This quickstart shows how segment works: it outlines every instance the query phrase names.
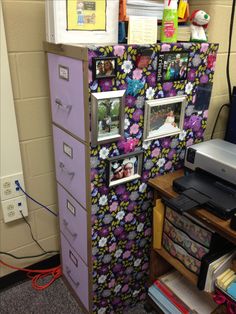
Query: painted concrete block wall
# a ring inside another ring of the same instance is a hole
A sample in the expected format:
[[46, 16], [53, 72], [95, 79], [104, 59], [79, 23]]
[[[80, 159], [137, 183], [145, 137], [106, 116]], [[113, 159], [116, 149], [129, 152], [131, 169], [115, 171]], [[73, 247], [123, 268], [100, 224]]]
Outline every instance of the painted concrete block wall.
[[[56, 212], [57, 211], [56, 196], [56, 189], [53, 158], [52, 137], [52, 132], [50, 122], [51, 118], [50, 113], [47, 62], [42, 43], [45, 39], [45, 20], [44, 1], [25, 1], [17, 0], [15, 1], [3, 0], [2, 3], [12, 82], [14, 98], [24, 172], [26, 189], [29, 194]], [[33, 241], [30, 235], [29, 228], [22, 219], [8, 224], [4, 224], [1, 210], [0, 213], [0, 250], [8, 252], [18, 256], [33, 255], [43, 253]], [[58, 231], [58, 222], [57, 218], [47, 212], [41, 207], [29, 200], [29, 221], [32, 226], [34, 235], [45, 250], [59, 250]], [[22, 260], [16, 260], [12, 258], [0, 256], [7, 263], [20, 267], [24, 267], [44, 259], [46, 257]], [[10, 269], [0, 266], [0, 277], [12, 272]]]
[[[6, 33], [15, 104], [23, 163], [25, 174], [25, 181], [27, 192], [52, 209], [56, 210], [56, 189], [52, 149], [48, 79], [46, 57], [43, 51], [42, 43], [45, 38], [45, 20], [44, 1], [38, 0], [2, 0], [3, 11]], [[210, 42], [220, 42], [220, 47], [218, 56], [208, 123], [206, 134], [207, 139], [210, 135], [214, 121], [220, 105], [228, 101], [228, 94], [225, 71], [228, 43], [229, 22], [232, 2], [231, 0], [208, 0], [206, 5], [206, 0], [190, 0], [191, 10], [198, 9], [205, 9], [211, 16], [211, 21], [208, 29]], [[4, 250], [20, 256], [41, 253], [38, 247], [33, 243], [26, 225], [22, 220], [5, 225], [0, 210], [0, 250]], [[58, 230], [57, 219], [52, 216], [37, 205], [29, 201], [29, 217], [32, 224], [35, 236], [45, 249], [58, 249]], [[236, 65], [236, 61], [235, 20], [232, 46], [231, 65], [231, 85], [236, 84], [236, 73], [232, 70]], [[215, 137], [224, 136], [225, 126], [227, 115], [226, 110], [220, 120], [216, 129]], [[27, 266], [40, 260], [38, 259], [17, 261], [10, 258], [3, 258], [7, 262], [22, 267]], [[0, 277], [12, 271], [1, 266]]]
[[[196, 9], [203, 9], [212, 17], [208, 27], [209, 41], [220, 44], [217, 56], [216, 68], [214, 78], [214, 82], [210, 106], [208, 123], [205, 135], [205, 139], [209, 139], [214, 125], [215, 119], [221, 105], [228, 102], [228, 87], [226, 77], [227, 51], [228, 51], [230, 21], [232, 5], [232, 0], [210, 0], [206, 1], [202, 0], [190, 0], [190, 13]], [[230, 75], [232, 86], [236, 85], [236, 74], [235, 70], [236, 66], [236, 19], [234, 19], [234, 23], [232, 39], [231, 50]], [[224, 138], [228, 114], [228, 109], [224, 108], [220, 117], [215, 131], [214, 138]]]

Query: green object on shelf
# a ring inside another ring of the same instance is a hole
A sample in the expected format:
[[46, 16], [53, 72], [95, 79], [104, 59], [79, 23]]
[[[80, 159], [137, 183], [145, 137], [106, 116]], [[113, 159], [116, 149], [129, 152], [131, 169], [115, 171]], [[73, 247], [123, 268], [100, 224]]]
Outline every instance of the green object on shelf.
[[177, 41], [178, 19], [177, 2], [177, 0], [165, 0], [164, 3], [164, 7], [162, 23], [161, 34], [161, 42], [172, 43]]

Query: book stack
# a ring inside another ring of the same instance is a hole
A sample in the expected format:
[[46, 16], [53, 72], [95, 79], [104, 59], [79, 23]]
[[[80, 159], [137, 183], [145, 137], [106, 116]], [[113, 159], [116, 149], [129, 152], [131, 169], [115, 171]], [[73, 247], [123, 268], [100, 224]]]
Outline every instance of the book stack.
[[175, 271], [159, 277], [149, 289], [148, 292], [149, 297], [154, 301], [160, 310], [167, 314], [189, 314], [193, 313], [204, 314], [209, 314], [213, 312], [217, 307], [213, 300], [208, 297], [204, 292], [200, 291], [183, 276], [179, 272]]
[[[203, 257], [199, 275], [197, 285], [200, 290], [203, 290], [210, 293], [214, 291], [215, 290], [215, 286], [216, 278], [217, 278], [225, 272], [231, 266], [232, 262], [236, 257], [236, 253], [234, 249], [230, 251], [230, 246], [227, 250], [227, 247], [222, 253], [222, 251], [211, 253], [211, 252], [207, 254]], [[224, 276], [223, 275], [223, 279], [228, 277]], [[235, 277], [235, 282], [236, 280], [236, 275]], [[232, 273], [234, 273], [233, 270]]]
[[126, 16], [143, 16], [156, 17], [156, 18], [161, 20], [163, 15], [164, 5], [164, 1], [162, 0], [127, 0], [126, 7]]

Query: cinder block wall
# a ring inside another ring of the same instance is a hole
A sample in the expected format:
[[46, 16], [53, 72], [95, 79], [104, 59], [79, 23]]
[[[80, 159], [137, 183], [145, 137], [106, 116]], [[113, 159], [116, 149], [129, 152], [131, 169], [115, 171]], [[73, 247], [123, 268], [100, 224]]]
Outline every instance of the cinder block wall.
[[[36, 0], [28, 1], [14, 0], [16, 1], [3, 0], [2, 4], [11, 74], [16, 112], [25, 179], [26, 189], [29, 194], [55, 211], [57, 212], [55, 180], [53, 158], [52, 135], [50, 121], [49, 89], [48, 84], [47, 63], [42, 43], [45, 39], [45, 12], [44, 8], [45, 2]], [[34, 255], [42, 253], [39, 247], [32, 240], [29, 229], [23, 220], [19, 220], [11, 223], [5, 224], [3, 222], [2, 212], [0, 210], [0, 251], [5, 251], [18, 256], [25, 256]], [[47, 212], [41, 207], [33, 202], [29, 201], [29, 221], [32, 227], [35, 238], [37, 239], [45, 250], [59, 250], [58, 231], [58, 221], [56, 217]], [[25, 267], [46, 258], [45, 257], [22, 260], [18, 260], [8, 257], [3, 257], [1, 254], [0, 258], [10, 264], [20, 267]], [[0, 266], [0, 278], [13, 270]]]
[[[232, 5], [232, 0], [207, 0], [209, 1], [201, 0], [190, 0], [190, 11], [201, 9], [207, 12], [212, 17], [208, 28], [209, 42], [220, 43], [219, 52], [217, 58], [212, 95], [209, 112], [209, 117], [205, 135], [205, 139], [209, 139], [211, 135], [217, 113], [222, 104], [228, 103], [228, 87], [226, 77], [227, 51], [228, 51], [230, 21]], [[234, 22], [231, 50], [230, 75], [231, 79], [231, 84], [232, 86], [236, 85], [236, 34], [236, 19], [235, 17]], [[215, 130], [214, 138], [224, 138], [228, 116], [228, 109], [225, 107], [222, 111]]]
[[[2, 0], [3, 11], [9, 56], [16, 111], [27, 192], [41, 202], [56, 211], [56, 193], [52, 146], [50, 119], [49, 93], [46, 56], [43, 51], [42, 41], [45, 40], [45, 20], [44, 1], [38, 0]], [[232, 1], [208, 0], [206, 5], [206, 0], [190, 0], [191, 10], [198, 9], [203, 9], [211, 15], [211, 21], [209, 27], [209, 41], [221, 43], [218, 57], [211, 104], [209, 114], [209, 122], [207, 127], [206, 138], [210, 135], [213, 124], [220, 105], [228, 101], [228, 95], [225, 71], [227, 55], [229, 23]], [[0, 210], [0, 250], [20, 256], [26, 255], [41, 254], [40, 250], [32, 241], [27, 225], [21, 220], [7, 224], [3, 223], [2, 214]], [[56, 218], [36, 204], [29, 202], [29, 219], [35, 236], [46, 250], [58, 249], [58, 224]], [[0, 256], [4, 261], [19, 267], [25, 267], [44, 258], [17, 260]], [[235, 39], [232, 40], [231, 73], [232, 85], [236, 83], [236, 74], [232, 69], [235, 69], [236, 59], [235, 55], [236, 45]], [[224, 136], [227, 115], [225, 111], [220, 120], [214, 137]], [[0, 266], [0, 278], [12, 270]], [[235, 22], [233, 39], [235, 35]]]

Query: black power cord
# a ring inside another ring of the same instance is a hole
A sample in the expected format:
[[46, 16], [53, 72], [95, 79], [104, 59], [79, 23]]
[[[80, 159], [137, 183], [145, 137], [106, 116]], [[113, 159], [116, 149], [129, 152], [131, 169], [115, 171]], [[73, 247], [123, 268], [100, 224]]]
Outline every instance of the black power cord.
[[217, 123], [221, 112], [224, 107], [226, 107], [230, 108], [230, 104], [223, 104], [220, 108], [217, 115], [214, 125], [212, 131], [210, 139], [213, 139], [213, 137]]
[[229, 104], [223, 104], [220, 108], [217, 115], [212, 131], [210, 139], [212, 139], [214, 135], [215, 130], [220, 114], [223, 108], [226, 107], [230, 108], [230, 107], [232, 103], [232, 96], [231, 85], [229, 69], [230, 63], [231, 49], [232, 37], [234, 20], [235, 10], [236, 0], [233, 0], [232, 2], [232, 6], [230, 22], [229, 40], [228, 51], [227, 61], [226, 70], [226, 74], [228, 87], [229, 99]]
[[7, 252], [0, 251], [0, 254], [9, 256], [16, 259], [20, 259], [35, 258], [43, 256], [49, 254], [59, 253], [59, 251], [53, 251], [55, 250], [49, 251], [47, 251], [43, 249], [43, 248], [38, 241], [34, 238], [31, 226], [27, 220], [26, 219], [21, 210], [20, 213], [25, 222], [28, 226], [30, 230], [31, 236], [33, 240], [39, 247], [44, 253], [36, 255], [30, 256], [25, 256], [19, 257]]
[[35, 258], [43, 256], [49, 254], [59, 253], [59, 251], [48, 251], [44, 253], [39, 254], [30, 256], [21, 256], [21, 257], [13, 255], [13, 254], [6, 252], [0, 251], [0, 254], [12, 257], [12, 258], [21, 260], [22, 259]]
[[23, 214], [21, 210], [20, 213], [23, 219], [28, 226], [29, 227], [31, 236], [33, 240], [39, 247], [45, 254], [46, 252], [40, 244], [34, 237], [31, 226]]
[[229, 42], [228, 49], [227, 63], [226, 72], [228, 87], [229, 96], [230, 104], [232, 103], [232, 94], [230, 78], [229, 68], [230, 64], [231, 48], [232, 38], [233, 28], [234, 20], [235, 10], [236, 0], [233, 0], [232, 3], [231, 17], [230, 22]]

